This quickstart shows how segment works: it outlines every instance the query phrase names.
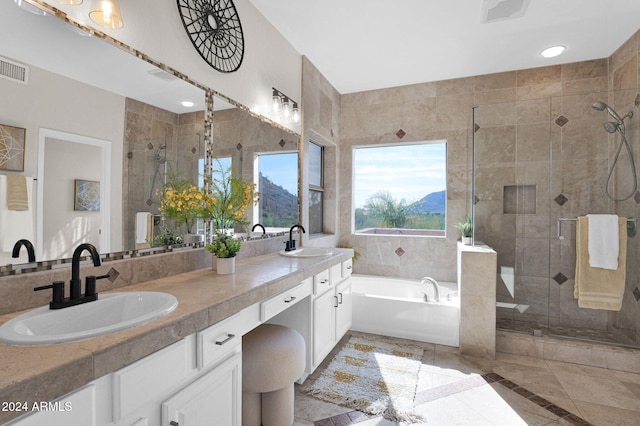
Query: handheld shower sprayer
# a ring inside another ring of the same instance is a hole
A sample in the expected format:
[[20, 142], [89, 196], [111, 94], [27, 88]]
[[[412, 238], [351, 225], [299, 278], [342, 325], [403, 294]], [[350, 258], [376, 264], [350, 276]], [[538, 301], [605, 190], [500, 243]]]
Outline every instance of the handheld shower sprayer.
[[[616, 152], [615, 156], [608, 173], [606, 188], [606, 193], [609, 198], [615, 201], [624, 201], [630, 198], [635, 194], [638, 187], [635, 164], [631, 148], [626, 138], [624, 120], [633, 117], [633, 111], [629, 111], [622, 119], [612, 108], [603, 102], [599, 101], [592, 104], [592, 108], [599, 111], [603, 111], [606, 110], [611, 117], [615, 120], [615, 122], [609, 121], [603, 124], [606, 132], [612, 134], [616, 132], [620, 132], [621, 140]], [[610, 193], [609, 188], [613, 172], [617, 164], [623, 146], [626, 148], [629, 158], [633, 182], [633, 187], [629, 194], [622, 198], [616, 198]]]

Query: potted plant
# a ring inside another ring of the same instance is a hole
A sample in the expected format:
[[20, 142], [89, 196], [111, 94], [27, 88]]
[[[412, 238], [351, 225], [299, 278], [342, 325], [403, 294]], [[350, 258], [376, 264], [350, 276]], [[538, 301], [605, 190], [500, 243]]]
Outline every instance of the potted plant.
[[231, 168], [223, 168], [220, 164], [219, 171], [214, 176], [214, 178], [209, 180], [210, 191], [205, 200], [202, 212], [202, 217], [212, 221], [217, 233], [226, 230], [230, 230], [235, 224], [239, 224], [243, 225], [248, 223], [246, 215], [248, 206], [252, 204], [257, 204], [259, 195], [255, 190], [256, 184], [250, 184], [240, 179], [233, 178]]
[[467, 214], [464, 221], [459, 223], [455, 224], [455, 227], [461, 232], [462, 236], [462, 243], [467, 245], [471, 244], [471, 242], [473, 231], [473, 223], [471, 215]]
[[219, 274], [231, 274], [235, 272], [235, 258], [242, 246], [242, 241], [236, 239], [232, 236], [224, 232], [217, 232], [212, 243], [205, 246], [205, 249], [216, 257], [216, 269]]

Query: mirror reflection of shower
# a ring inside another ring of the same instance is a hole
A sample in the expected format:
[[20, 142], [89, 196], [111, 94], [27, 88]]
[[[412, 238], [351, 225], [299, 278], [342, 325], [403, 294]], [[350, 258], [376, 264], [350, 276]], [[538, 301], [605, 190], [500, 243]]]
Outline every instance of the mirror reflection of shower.
[[162, 143], [157, 149], [154, 154], [153, 158], [155, 162], [155, 168], [151, 183], [149, 195], [147, 201], [146, 200], [147, 205], [151, 206], [154, 193], [155, 184], [162, 167], [162, 173], [161, 177], [163, 180], [163, 186], [166, 185], [167, 173], [167, 162], [166, 147], [166, 143]]
[[[636, 192], [638, 187], [637, 182], [636, 169], [632, 151], [630, 146], [626, 138], [624, 120], [633, 118], [633, 112], [629, 111], [625, 116], [621, 118], [618, 113], [609, 106], [603, 102], [599, 101], [591, 106], [598, 111], [607, 111], [614, 121], [609, 121], [603, 124], [606, 132], [612, 134], [616, 132], [620, 133], [620, 143], [617, 148], [614, 160], [609, 170], [606, 185], [606, 193], [609, 198], [614, 201], [624, 201], [632, 197]], [[621, 198], [617, 198], [609, 192], [610, 182], [621, 152], [624, 145], [629, 155], [631, 169], [633, 180], [633, 188], [627, 196]]]

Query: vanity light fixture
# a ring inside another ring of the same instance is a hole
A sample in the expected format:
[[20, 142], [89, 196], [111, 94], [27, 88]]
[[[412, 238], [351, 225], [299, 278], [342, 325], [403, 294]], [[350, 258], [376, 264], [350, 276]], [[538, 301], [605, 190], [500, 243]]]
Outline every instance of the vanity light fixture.
[[90, 19], [95, 23], [103, 27], [111, 29], [120, 29], [123, 25], [123, 21], [118, 0], [94, 0], [93, 4], [89, 13]]
[[284, 117], [285, 121], [291, 120], [295, 123], [298, 123], [300, 118], [298, 104], [290, 98], [276, 88], [272, 88], [273, 92], [272, 99], [273, 97], [273, 105], [272, 109], [275, 114], [280, 114], [281, 110]]
[[557, 46], [552, 46], [545, 49], [540, 53], [543, 57], [547, 58], [551, 58], [560, 55], [566, 48], [565, 46], [561, 45], [555, 45]]
[[46, 16], [47, 14], [45, 11], [34, 5], [25, 1], [26, 0], [14, 0], [14, 3], [19, 7], [26, 11], [36, 15], [42, 16]]

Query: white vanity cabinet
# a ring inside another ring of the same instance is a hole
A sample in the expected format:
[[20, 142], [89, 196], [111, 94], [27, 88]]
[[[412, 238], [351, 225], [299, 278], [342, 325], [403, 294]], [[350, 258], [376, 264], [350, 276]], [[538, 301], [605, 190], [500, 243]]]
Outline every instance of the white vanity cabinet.
[[318, 366], [350, 328], [352, 321], [352, 297], [350, 276], [351, 272], [351, 259], [340, 264], [335, 265], [328, 270], [322, 272], [314, 277], [314, 289], [319, 289], [313, 301], [313, 370]]
[[197, 426], [213, 424], [218, 424], [222, 426], [240, 426], [242, 410], [242, 381], [241, 374], [242, 354], [239, 348], [233, 356], [224, 361], [195, 381], [162, 403], [162, 426]]

